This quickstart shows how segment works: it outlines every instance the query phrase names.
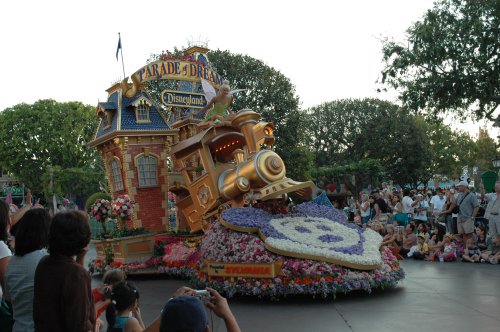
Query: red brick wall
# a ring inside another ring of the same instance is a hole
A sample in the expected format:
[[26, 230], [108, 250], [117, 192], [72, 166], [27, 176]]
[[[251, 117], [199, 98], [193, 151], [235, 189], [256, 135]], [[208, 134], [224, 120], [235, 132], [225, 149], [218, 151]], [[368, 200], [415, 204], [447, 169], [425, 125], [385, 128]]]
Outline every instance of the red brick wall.
[[[166, 176], [161, 175], [161, 170], [164, 166], [164, 162], [160, 157], [163, 147], [161, 144], [153, 144], [149, 145], [128, 145], [128, 151], [132, 158], [131, 170], [133, 170], [135, 176], [132, 180], [132, 187], [136, 187], [137, 193], [134, 197], [134, 199], [137, 204], [137, 218], [141, 220], [142, 224], [142, 227], [152, 231], [163, 231], [166, 229], [162, 224], [162, 217], [166, 215], [166, 210], [162, 208], [162, 203], [166, 198], [166, 193], [162, 193], [161, 188], [162, 184], [166, 184], [167, 180]], [[154, 187], [139, 188], [138, 170], [135, 161], [135, 157], [140, 154], [144, 153], [144, 148], [149, 148], [149, 152], [156, 157], [158, 162], [157, 174], [158, 178], [158, 185]]]

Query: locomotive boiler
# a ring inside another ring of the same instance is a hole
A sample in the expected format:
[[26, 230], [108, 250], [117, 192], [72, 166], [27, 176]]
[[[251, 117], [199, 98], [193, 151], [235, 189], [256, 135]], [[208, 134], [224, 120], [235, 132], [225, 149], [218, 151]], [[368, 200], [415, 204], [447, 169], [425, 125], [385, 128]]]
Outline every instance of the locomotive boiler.
[[187, 194], [178, 196], [177, 204], [178, 213], [182, 213], [192, 231], [209, 228], [208, 220], [219, 211], [221, 205], [227, 203], [233, 206], [242, 206], [257, 201], [262, 201], [281, 198], [289, 192], [295, 192], [303, 196], [309, 195], [314, 184], [310, 181], [300, 182], [287, 178], [285, 164], [279, 155], [270, 149], [275, 140], [273, 133], [273, 123], [260, 121], [261, 115], [251, 110], [240, 110], [230, 122], [225, 122], [218, 126], [212, 126], [187, 139], [180, 142], [172, 147], [172, 159], [176, 167], [182, 174]]

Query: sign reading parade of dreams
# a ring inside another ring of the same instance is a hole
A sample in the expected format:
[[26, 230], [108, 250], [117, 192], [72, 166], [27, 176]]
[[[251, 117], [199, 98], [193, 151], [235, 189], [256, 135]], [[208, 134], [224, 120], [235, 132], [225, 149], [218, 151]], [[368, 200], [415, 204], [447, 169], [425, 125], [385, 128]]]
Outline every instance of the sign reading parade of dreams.
[[199, 64], [186, 61], [166, 60], [168, 61], [158, 60], [160, 61], [153, 62], [143, 67], [134, 73], [132, 80], [141, 83], [148, 81], [161, 79], [188, 80], [193, 81], [199, 78], [203, 78], [213, 84], [216, 89], [221, 85], [223, 80], [221, 76], [210, 68]]

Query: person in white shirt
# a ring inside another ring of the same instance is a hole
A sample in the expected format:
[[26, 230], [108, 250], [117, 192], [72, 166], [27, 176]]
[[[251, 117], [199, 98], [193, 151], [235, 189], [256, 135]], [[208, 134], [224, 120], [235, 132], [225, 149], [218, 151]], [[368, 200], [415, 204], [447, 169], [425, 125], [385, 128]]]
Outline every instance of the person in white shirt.
[[409, 222], [413, 217], [414, 213], [414, 206], [418, 204], [418, 200], [413, 200], [410, 196], [411, 191], [407, 188], [406, 187], [403, 191], [403, 197], [402, 201], [403, 211], [401, 212], [408, 214], [408, 218]]
[[420, 193], [416, 195], [416, 201], [417, 203], [414, 208], [415, 213], [414, 218], [414, 219], [418, 224], [421, 223], [427, 223], [427, 211], [429, 207], [429, 206], [426, 199], [424, 198], [423, 194]]
[[496, 192], [492, 193], [485, 194], [485, 191], [483, 183], [480, 184], [480, 189], [481, 195], [487, 199], [488, 203], [487, 207], [485, 211], [484, 218], [489, 221], [489, 232], [492, 238], [500, 237], [500, 181], [496, 181], [494, 188]]
[[446, 198], [442, 189], [441, 188], [437, 188], [436, 193], [437, 194], [433, 196], [430, 201], [429, 207], [432, 213], [433, 218], [432, 218], [431, 222], [434, 226], [438, 221], [438, 217], [441, 212], [445, 209], [446, 205]]

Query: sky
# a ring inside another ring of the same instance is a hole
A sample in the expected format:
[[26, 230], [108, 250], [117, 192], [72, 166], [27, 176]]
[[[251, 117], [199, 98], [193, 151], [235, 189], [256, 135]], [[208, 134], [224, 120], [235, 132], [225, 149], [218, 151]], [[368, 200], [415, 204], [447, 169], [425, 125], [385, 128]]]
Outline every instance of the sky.
[[[432, 7], [433, 0], [366, 0], [252, 1], [140, 1], [97, 1], [93, 0], [81, 1], [26, 0], [3, 2], [1, 7], [4, 14], [0, 22], [0, 71], [4, 77], [0, 82], [0, 110], [22, 103], [32, 103], [37, 100], [50, 98], [60, 102], [77, 100], [93, 106], [107, 98], [106, 89], [123, 77], [122, 63], [115, 58], [119, 31], [122, 39], [124, 67], [127, 76], [144, 66], [150, 54], [187, 46], [189, 41], [208, 40], [208, 48], [225, 50], [259, 59], [288, 77], [295, 86], [303, 108], [339, 99], [373, 97], [395, 101], [397, 96], [393, 91], [382, 94], [376, 92], [379, 75], [382, 68], [381, 39], [390, 38], [404, 42], [406, 29]], [[459, 127], [475, 134], [480, 124], [469, 124]]]

